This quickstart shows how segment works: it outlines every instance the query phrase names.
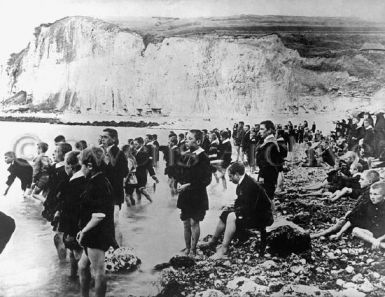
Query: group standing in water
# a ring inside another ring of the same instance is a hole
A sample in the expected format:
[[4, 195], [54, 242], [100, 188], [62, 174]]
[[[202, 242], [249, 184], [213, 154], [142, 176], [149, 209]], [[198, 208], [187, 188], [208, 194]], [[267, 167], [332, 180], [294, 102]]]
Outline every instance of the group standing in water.
[[[363, 120], [364, 130], [356, 125], [326, 137], [313, 124], [311, 128], [305, 123], [298, 128], [289, 123], [285, 126], [277, 125], [268, 120], [251, 127], [241, 122], [235, 125], [233, 130], [192, 130], [178, 135], [171, 130], [167, 145], [159, 145], [156, 134], [128, 140], [120, 149], [117, 130], [109, 128], [103, 130], [97, 146], [88, 147], [84, 140], [77, 142], [74, 149], [62, 136], [55, 138], [54, 162], [46, 155], [49, 146], [43, 142], [37, 145], [38, 155], [31, 166], [26, 160], [17, 158], [13, 152], [5, 153], [5, 162], [10, 165], [6, 194], [16, 177], [21, 180], [21, 186], [26, 195], [42, 200], [44, 207], [43, 216], [54, 226], [54, 241], [61, 259], [66, 258], [68, 248], [71, 265], [71, 275], [75, 278], [78, 272], [83, 296], [89, 296], [91, 267], [94, 273], [96, 296], [105, 296], [106, 286], [104, 263], [105, 252], [111, 247], [118, 248], [122, 243], [122, 232], [119, 226], [119, 211], [125, 202], [129, 208], [139, 202], [143, 194], [150, 203], [154, 200], [146, 186], [148, 174], [154, 181], [155, 186], [159, 181], [155, 173], [159, 162], [159, 152], [162, 152], [171, 196], [178, 195], [177, 206], [181, 211], [180, 218], [183, 222], [185, 245], [183, 253], [188, 256], [195, 257], [199, 248], [215, 247], [223, 234], [223, 242], [211, 258], [220, 259], [228, 255], [230, 242], [235, 238], [242, 239], [246, 229], [257, 229], [261, 235], [260, 255], [264, 254], [266, 243], [266, 228], [273, 223], [274, 194], [284, 195], [283, 178], [285, 162], [299, 162], [293, 158], [294, 147], [303, 142], [307, 145], [306, 157], [300, 165], [307, 166], [327, 166], [334, 167], [324, 184], [316, 187], [308, 187], [311, 192], [326, 187], [327, 191], [326, 198], [334, 199], [338, 196], [353, 193], [358, 187], [368, 198], [359, 198], [360, 203], [339, 222], [338, 226], [321, 234], [311, 235], [314, 239], [341, 230], [336, 237], [353, 227], [357, 236], [373, 243], [374, 247], [384, 247], [385, 222], [371, 217], [382, 215], [385, 193], [385, 184], [371, 172], [369, 185], [359, 185], [353, 175], [358, 165], [372, 167], [374, 158], [381, 159], [385, 155], [381, 135], [385, 135], [385, 125], [381, 130], [379, 124], [373, 140], [369, 135], [368, 120]], [[199, 245], [200, 224], [209, 208], [209, 197], [206, 189], [213, 179], [227, 190], [226, 173], [231, 182], [237, 185], [235, 203], [221, 213], [213, 237], [208, 243]], [[344, 146], [340, 136], [349, 138], [350, 143]], [[237, 161], [232, 163], [233, 147]], [[252, 177], [252, 173], [258, 173], [257, 180]], [[348, 152], [353, 147], [357, 152]], [[376, 229], [371, 229], [374, 223]]]

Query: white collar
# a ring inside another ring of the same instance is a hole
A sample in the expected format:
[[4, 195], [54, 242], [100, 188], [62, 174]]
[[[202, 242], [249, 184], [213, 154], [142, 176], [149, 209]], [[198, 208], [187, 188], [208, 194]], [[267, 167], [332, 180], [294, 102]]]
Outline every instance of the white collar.
[[265, 138], [263, 143], [265, 144], [270, 141], [274, 140], [274, 138], [275, 138], [273, 134], [268, 135], [266, 138]]
[[243, 174], [240, 179], [238, 183], [238, 185], [240, 185], [245, 177], [246, 174]]
[[221, 143], [223, 144], [231, 141], [230, 140], [229, 138], [228, 138]]
[[137, 151], [137, 153], [141, 151], [143, 148], [143, 146], [141, 146]]
[[198, 155], [200, 154], [205, 151], [200, 147], [197, 147], [199, 148], [192, 153]]
[[71, 176], [70, 181], [71, 181], [73, 180], [84, 176], [84, 172], [83, 174], [82, 170], [79, 170], [79, 171], [75, 173]]
[[215, 140], [210, 143], [212, 144], [219, 144], [219, 140], [217, 139], [215, 139]]
[[175, 145], [171, 147], [171, 149], [178, 148], [178, 147], [179, 146]]
[[64, 166], [64, 161], [60, 161], [62, 162], [55, 163], [55, 168], [59, 168]]

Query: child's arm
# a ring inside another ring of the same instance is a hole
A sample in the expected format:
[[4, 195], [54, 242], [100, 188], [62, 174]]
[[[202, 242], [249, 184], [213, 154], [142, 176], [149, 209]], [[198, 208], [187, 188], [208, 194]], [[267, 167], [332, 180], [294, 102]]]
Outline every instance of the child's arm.
[[376, 239], [374, 239], [374, 241], [372, 243], [372, 247], [373, 249], [377, 249], [379, 248], [382, 241], [384, 241], [385, 237], [385, 233], [384, 235]]
[[351, 193], [353, 189], [345, 187], [342, 190], [338, 191], [338, 193], [331, 199], [329, 200], [333, 202], [346, 195], [347, 194]]
[[333, 240], [339, 239], [342, 235], [344, 233], [348, 230], [351, 226], [352, 225], [350, 221], [349, 221], [345, 223], [342, 227], [340, 231], [334, 235], [330, 236], [330, 239]]

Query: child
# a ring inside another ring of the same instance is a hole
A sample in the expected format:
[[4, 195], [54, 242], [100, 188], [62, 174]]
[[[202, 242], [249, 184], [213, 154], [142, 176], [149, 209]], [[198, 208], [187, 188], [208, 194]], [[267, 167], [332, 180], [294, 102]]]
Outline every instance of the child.
[[38, 156], [34, 159], [33, 168], [33, 183], [34, 185], [33, 194], [38, 194], [43, 190], [45, 190], [49, 179], [49, 170], [51, 165], [51, 161], [49, 157], [45, 155], [48, 149], [48, 144], [43, 142], [41, 142], [37, 144]]
[[330, 237], [330, 239], [337, 239], [341, 237], [343, 233], [352, 228], [352, 235], [358, 237], [372, 244], [372, 247], [376, 249], [380, 247], [385, 249], [385, 243], [383, 242], [385, 238], [385, 182], [376, 182], [370, 188], [370, 199], [360, 204], [351, 211], [347, 216], [347, 221], [338, 233]]
[[14, 152], [10, 151], [5, 153], [4, 158], [5, 156], [5, 163], [10, 165], [8, 169], [10, 173], [6, 182], [7, 186], [8, 186], [3, 195], [6, 196], [8, 192], [16, 177], [20, 179], [21, 183], [21, 189], [25, 192], [27, 188], [31, 188], [32, 178], [32, 166], [25, 160], [21, 158], [17, 158]]
[[[369, 192], [370, 186], [380, 180], [380, 176], [378, 172], [374, 170], [369, 170], [371, 171], [367, 171], [360, 176], [360, 189], [352, 189], [352, 192], [349, 194], [354, 198], [358, 200], [353, 208], [354, 209], [359, 205], [366, 201], [369, 201]], [[328, 235], [333, 233], [337, 231], [345, 224], [347, 220], [347, 216], [349, 215], [350, 211], [345, 214], [345, 216], [341, 219], [334, 225], [328, 229], [320, 232], [316, 234], [311, 235], [311, 238], [316, 238]]]

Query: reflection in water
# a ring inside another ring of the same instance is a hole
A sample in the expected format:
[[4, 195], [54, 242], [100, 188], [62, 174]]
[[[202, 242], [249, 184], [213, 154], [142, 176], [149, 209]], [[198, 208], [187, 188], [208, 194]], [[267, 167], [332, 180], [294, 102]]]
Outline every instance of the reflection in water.
[[[41, 297], [64, 296], [79, 296], [80, 289], [78, 281], [74, 282], [69, 277], [69, 261], [59, 262], [53, 242], [53, 235], [51, 225], [41, 217], [42, 206], [40, 202], [21, 198], [20, 184], [16, 181], [5, 198], [0, 195], [0, 210], [13, 217], [16, 222], [16, 230], [4, 251], [0, 256], [0, 296], [15, 297], [24, 297], [37, 296]], [[123, 245], [133, 247], [138, 257], [142, 260], [142, 264], [138, 271], [121, 274], [108, 274], [108, 284], [107, 295], [116, 297], [132, 295], [137, 296], [155, 295], [157, 291], [156, 286], [151, 285], [157, 278], [158, 274], [151, 269], [158, 263], [166, 262], [184, 247], [183, 234], [183, 227], [179, 217], [180, 212], [176, 207], [176, 197], [171, 197], [167, 184], [166, 178], [163, 174], [165, 168], [161, 167], [156, 171], [161, 183], [157, 186], [156, 192], [152, 194], [154, 198], [151, 204], [143, 197], [140, 203], [128, 209], [124, 204], [120, 213], [121, 227], [123, 235]], [[42, 131], [40, 138], [48, 143], [52, 143], [52, 139], [59, 134], [70, 135], [76, 139], [84, 139], [90, 143], [94, 142], [103, 127], [64, 127], [45, 124], [34, 124], [12, 123], [13, 136], [21, 135], [28, 131]], [[236, 188], [231, 184], [228, 191], [222, 193], [221, 186], [209, 188], [210, 209], [201, 225], [201, 238], [213, 232], [217, 221], [220, 206], [231, 200]], [[120, 128], [119, 133], [122, 144], [126, 139], [146, 134], [147, 129], [125, 128]], [[7, 174], [4, 162], [0, 167], [0, 185], [5, 182]], [[165, 143], [168, 131], [164, 130], [155, 131], [151, 133], [158, 133], [161, 143]], [[3, 142], [0, 151], [1, 155], [13, 145], [9, 139], [9, 143]], [[7, 123], [0, 123], [0, 133], [6, 135]]]

